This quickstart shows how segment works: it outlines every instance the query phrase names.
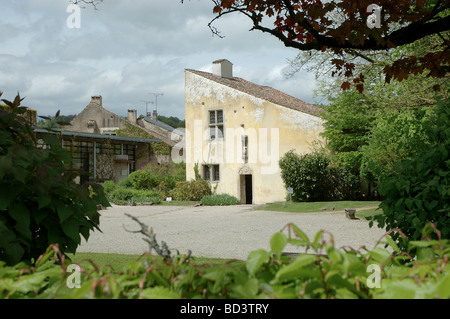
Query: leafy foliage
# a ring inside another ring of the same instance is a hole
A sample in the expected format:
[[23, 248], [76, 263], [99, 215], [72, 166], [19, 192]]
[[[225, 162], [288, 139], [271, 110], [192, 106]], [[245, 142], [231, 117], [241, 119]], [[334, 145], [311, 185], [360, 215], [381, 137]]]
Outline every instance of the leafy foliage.
[[50, 128], [52, 129], [57, 128], [61, 128], [61, 125], [57, 123], [60, 122], [70, 122], [74, 117], [75, 119], [76, 115], [66, 115], [68, 116], [62, 115], [60, 115], [56, 118], [51, 116], [47, 116], [38, 121], [37, 126], [37, 127], [44, 128]]
[[176, 200], [187, 201], [200, 201], [204, 196], [211, 195], [212, 191], [210, 185], [207, 181], [201, 179], [199, 180], [193, 180], [187, 181], [177, 182], [175, 188], [168, 193]]
[[328, 198], [328, 192], [327, 183], [328, 173], [327, 169], [330, 163], [328, 158], [317, 153], [307, 154], [301, 156], [295, 153], [292, 149], [284, 155], [280, 160], [279, 163], [281, 170], [281, 176], [286, 186], [287, 187], [293, 187], [293, 195], [296, 200], [305, 201], [320, 201]]
[[[435, 116], [429, 122], [427, 133], [429, 143], [423, 145], [417, 157], [400, 162], [396, 173], [383, 181], [379, 191], [386, 198], [380, 206], [383, 210], [384, 214], [377, 216], [378, 226], [390, 230], [396, 229], [401, 230], [393, 233], [393, 237], [402, 249], [407, 248], [409, 239], [413, 241], [421, 237], [421, 231], [427, 223], [432, 222], [441, 230], [443, 238], [450, 238], [450, 124], [450, 100], [445, 100], [438, 103]], [[402, 237], [402, 233], [407, 237]]]
[[110, 182], [105, 182], [103, 185], [105, 192], [106, 196], [110, 202], [112, 202], [118, 205], [127, 204], [131, 201], [136, 202], [152, 202], [156, 204], [160, 203], [162, 199], [166, 198], [164, 194], [157, 190], [146, 190], [144, 189], [138, 190], [117, 185], [112, 181]]
[[336, 152], [341, 152], [358, 151], [360, 147], [367, 144], [368, 138], [368, 133], [373, 119], [372, 108], [364, 96], [354, 91], [346, 91], [332, 98], [330, 105], [325, 106], [325, 111], [322, 116], [325, 121], [324, 126], [325, 131], [321, 134], [327, 139], [329, 148]]
[[177, 117], [172, 116], [168, 117], [160, 115], [158, 115], [158, 120], [174, 128], [184, 128], [185, 126], [185, 120], [182, 120]]
[[[116, 130], [116, 132], [117, 136], [132, 137], [137, 137], [151, 139], [155, 139], [155, 137], [154, 137], [138, 126], [137, 125], [133, 125], [127, 122], [126, 124], [125, 122], [125, 128]], [[152, 143], [151, 145], [152, 151], [153, 149], [154, 154], [161, 155], [169, 155], [170, 153], [170, 149], [169, 145], [163, 142], [160, 142], [156, 143]]]
[[282, 157], [279, 162], [281, 170], [281, 176], [286, 186], [293, 188], [293, 198], [298, 201], [314, 201], [354, 199], [359, 196], [360, 187], [359, 178], [351, 173], [349, 169], [332, 165], [330, 158], [325, 154], [318, 152], [300, 155], [291, 150]]
[[96, 184], [88, 185], [78, 185], [73, 181], [78, 174], [70, 168], [71, 157], [60, 145], [59, 139], [52, 134], [44, 135], [43, 140], [44, 146], [35, 138], [31, 124], [22, 116], [28, 108], [20, 106], [22, 100], [18, 94], [13, 102], [2, 100], [8, 108], [8, 112], [0, 107], [0, 259], [11, 265], [21, 261], [26, 261], [30, 262], [32, 258], [37, 259], [46, 249], [48, 245], [58, 243], [62, 253], [74, 253], [81, 242], [81, 236], [88, 240], [90, 232], [99, 228], [99, 214], [96, 209], [98, 204], [109, 206], [108, 202], [104, 196], [102, 187]]
[[[322, 230], [311, 239], [295, 224], [288, 224], [283, 232], [275, 233], [270, 239], [270, 250], [259, 249], [251, 252], [245, 261], [232, 260], [224, 264], [193, 264], [193, 257], [177, 254], [171, 261], [146, 254], [122, 269], [116, 270], [108, 266], [101, 268], [89, 261], [80, 264], [80, 288], [69, 289], [67, 283], [71, 281], [72, 273], [68, 271], [69, 261], [60, 254], [57, 246], [51, 246], [32, 268], [22, 264], [6, 266], [0, 262], [0, 272], [2, 276], [0, 283], [0, 298], [35, 298], [46, 299], [55, 298], [98, 299], [102, 298], [115, 299], [161, 298], [168, 299], [188, 298], [215, 299], [274, 299], [320, 299], [324, 298], [343, 299], [371, 299], [380, 298], [399, 299], [422, 298], [450, 298], [450, 265], [447, 260], [450, 249], [449, 240], [424, 240], [410, 242], [409, 248], [419, 250], [418, 258], [414, 259], [406, 254], [398, 254], [399, 249], [388, 234], [380, 244], [387, 244], [394, 253], [392, 254], [380, 247], [369, 250], [363, 247], [358, 250], [335, 247], [332, 235]], [[291, 245], [305, 248], [305, 252], [292, 259], [282, 254]], [[430, 223], [424, 230], [425, 239], [431, 232], [438, 232]], [[371, 269], [372, 265], [379, 268], [379, 278]], [[378, 278], [380, 286], [375, 286]]]
[[166, 198], [175, 187], [177, 182], [185, 181], [186, 175], [186, 167], [184, 162], [176, 163], [167, 164], [148, 164], [141, 169], [132, 173], [126, 178], [122, 180], [116, 185], [112, 180], [102, 184], [108, 199], [118, 205], [126, 204], [130, 201], [139, 202], [151, 202], [155, 204], [159, 203]]
[[304, 51], [330, 52], [333, 56], [331, 63], [333, 67], [332, 74], [346, 78], [340, 87], [345, 90], [350, 89], [353, 83], [356, 90], [362, 93], [366, 79], [363, 74], [357, 72], [355, 58], [362, 58], [374, 64], [376, 62], [366, 52], [383, 52], [409, 44], [432, 35], [439, 36], [439, 41], [433, 49], [422, 55], [402, 55], [397, 57], [390, 63], [384, 66], [383, 71], [386, 83], [392, 80], [402, 81], [412, 75], [424, 74], [436, 78], [445, 78], [449, 71], [450, 52], [448, 48], [448, 32], [450, 28], [449, 4], [445, 1], [417, 1], [412, 5], [410, 1], [378, 1], [377, 5], [382, 7], [379, 26], [371, 27], [367, 22], [372, 12], [368, 12], [369, 6], [373, 4], [371, 0], [357, 1], [329, 1], [325, 3], [320, 0], [304, 1], [300, 0], [278, 1], [251, 0], [247, 1], [233, 0], [213, 0], [215, 6], [213, 12], [218, 15], [208, 24], [215, 35], [220, 33], [211, 24], [225, 15], [238, 13], [249, 18], [252, 25], [252, 29], [267, 33], [281, 40], [285, 46]]
[[389, 109], [383, 109], [376, 112], [375, 118], [370, 130], [370, 137], [367, 144], [360, 148], [361, 155], [361, 176], [372, 176], [377, 182], [384, 177], [395, 173], [396, 163], [402, 160], [414, 158], [416, 156], [423, 145], [429, 143], [429, 138], [426, 133], [426, 127], [429, 123], [430, 114], [434, 108], [393, 108]]
[[212, 194], [214, 195], [209, 195], [205, 196], [201, 199], [201, 203], [204, 205], [209, 206], [218, 206], [235, 205], [239, 205], [241, 201], [237, 198], [233, 196], [226, 194]]
[[174, 188], [176, 183], [185, 180], [186, 178], [185, 164], [182, 162], [178, 164], [173, 162], [169, 164], [148, 164], [143, 168], [132, 173], [128, 177], [128, 179], [134, 189], [149, 189], [164, 188], [160, 190], [170, 190]]

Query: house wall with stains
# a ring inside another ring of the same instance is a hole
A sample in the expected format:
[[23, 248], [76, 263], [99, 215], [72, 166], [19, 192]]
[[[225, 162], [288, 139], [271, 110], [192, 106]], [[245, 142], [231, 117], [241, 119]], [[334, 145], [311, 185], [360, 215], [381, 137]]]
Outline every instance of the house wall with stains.
[[[285, 200], [287, 193], [286, 188], [281, 178], [281, 172], [279, 166], [279, 160], [288, 151], [293, 149], [299, 154], [310, 152], [314, 142], [322, 140], [319, 134], [323, 131], [322, 118], [279, 105], [240, 91], [186, 70], [185, 75], [185, 112], [186, 116], [185, 149], [187, 176], [188, 180], [194, 178], [194, 164], [198, 164], [201, 172], [204, 176], [203, 167], [207, 166], [219, 165], [220, 181], [211, 181], [212, 186], [216, 188], [217, 194], [226, 193], [240, 199], [241, 203], [245, 203], [245, 175], [251, 175], [252, 204], [261, 204]], [[224, 131], [222, 138], [210, 139], [210, 111], [223, 110]], [[242, 156], [246, 152], [247, 157]]]

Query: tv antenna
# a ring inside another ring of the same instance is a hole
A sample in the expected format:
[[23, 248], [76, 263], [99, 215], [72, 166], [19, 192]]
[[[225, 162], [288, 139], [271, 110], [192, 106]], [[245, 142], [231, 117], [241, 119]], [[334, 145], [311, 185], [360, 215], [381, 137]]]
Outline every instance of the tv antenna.
[[158, 98], [158, 96], [162, 96], [165, 94], [161, 93], [148, 93], [155, 96], [155, 103], [156, 111], [157, 113]]
[[154, 102], [152, 101], [142, 100], [140, 101], [146, 103], [146, 111], [145, 116], [148, 116], [148, 104], [151, 103], [149, 104], [154, 104]]

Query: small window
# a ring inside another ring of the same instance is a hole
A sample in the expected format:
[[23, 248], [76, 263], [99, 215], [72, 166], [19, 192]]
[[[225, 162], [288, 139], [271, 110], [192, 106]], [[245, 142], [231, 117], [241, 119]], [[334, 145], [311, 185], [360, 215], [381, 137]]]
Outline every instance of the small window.
[[242, 158], [246, 163], [248, 159], [248, 137], [247, 135], [243, 135], [242, 137], [241, 135], [242, 143]]
[[212, 111], [209, 111], [209, 117], [210, 139], [212, 140], [216, 138], [216, 137], [221, 138], [225, 137], [224, 136], [224, 122], [223, 111], [221, 110], [216, 110]]
[[213, 181], [219, 181], [220, 179], [220, 174], [219, 165], [214, 165], [212, 166], [213, 170]]
[[206, 181], [210, 181], [217, 182], [220, 180], [220, 172], [219, 165], [203, 165], [203, 177]]
[[223, 111], [219, 110], [221, 111], [217, 111], [217, 123], [219, 124], [223, 124]]
[[204, 178], [206, 181], [210, 181], [211, 180], [211, 176], [210, 169], [208, 165], [204, 165], [203, 168], [204, 174]]
[[210, 111], [210, 125], [212, 125], [216, 123], [216, 115], [215, 111]]

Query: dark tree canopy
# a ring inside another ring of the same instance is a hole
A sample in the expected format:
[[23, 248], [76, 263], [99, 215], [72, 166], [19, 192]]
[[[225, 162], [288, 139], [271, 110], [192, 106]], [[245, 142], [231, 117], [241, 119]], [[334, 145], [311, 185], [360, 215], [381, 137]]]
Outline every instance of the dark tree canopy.
[[[436, 48], [430, 48], [430, 52], [422, 56], [402, 56], [383, 69], [387, 83], [393, 79], [402, 80], [413, 74], [425, 74], [431, 77], [441, 78], [448, 76], [450, 69], [449, 37], [450, 23], [450, 2], [438, 0], [424, 1], [352, 0], [332, 1], [310, 0], [211, 0], [214, 4], [213, 12], [218, 15], [208, 24], [213, 33], [219, 35], [219, 31], [212, 26], [213, 22], [228, 14], [237, 13], [244, 15], [250, 19], [253, 25], [251, 30], [257, 30], [271, 34], [283, 42], [285, 46], [295, 48], [303, 51], [318, 50], [324, 51], [329, 50], [337, 56], [332, 62], [335, 69], [333, 74], [343, 74], [347, 79], [342, 85], [342, 89], [349, 89], [351, 79], [359, 91], [363, 90], [364, 76], [354, 74], [355, 65], [343, 57], [351, 55], [369, 59], [363, 52], [387, 50], [411, 43], [431, 35], [438, 35], [442, 41]], [[374, 8], [373, 4], [377, 4], [381, 9]]]

